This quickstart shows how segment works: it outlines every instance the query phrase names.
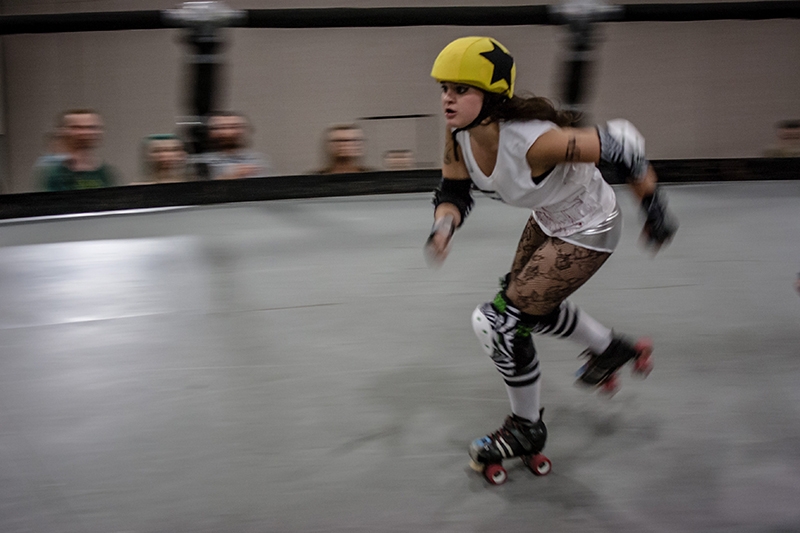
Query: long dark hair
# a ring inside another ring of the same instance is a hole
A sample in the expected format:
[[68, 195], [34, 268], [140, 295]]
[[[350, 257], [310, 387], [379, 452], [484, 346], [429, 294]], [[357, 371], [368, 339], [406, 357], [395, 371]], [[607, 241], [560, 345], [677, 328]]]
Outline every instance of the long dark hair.
[[568, 127], [576, 124], [581, 118], [578, 113], [556, 109], [553, 103], [546, 98], [527, 94], [520, 96], [516, 95], [509, 99], [500, 95], [485, 92], [485, 104], [488, 112], [486, 117], [493, 121], [514, 121], [537, 120], [550, 121], [561, 127]]
[[552, 122], [561, 127], [575, 126], [581, 118], [581, 114], [556, 109], [551, 101], [543, 97], [538, 97], [531, 95], [507, 97], [499, 94], [483, 91], [484, 99], [481, 110], [473, 122], [462, 128], [457, 128], [451, 132], [455, 160], [459, 161], [457, 134], [461, 131], [468, 130], [483, 123], [488, 118], [490, 122], [511, 121], [539, 120]]

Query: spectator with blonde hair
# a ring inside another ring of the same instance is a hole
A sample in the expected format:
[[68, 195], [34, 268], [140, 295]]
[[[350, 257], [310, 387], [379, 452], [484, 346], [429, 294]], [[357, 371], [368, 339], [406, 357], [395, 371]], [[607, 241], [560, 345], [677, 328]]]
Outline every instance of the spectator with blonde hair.
[[165, 183], [186, 181], [189, 177], [187, 173], [187, 153], [182, 140], [174, 134], [153, 134], [144, 138], [142, 144], [142, 157], [143, 180], [138, 183]]

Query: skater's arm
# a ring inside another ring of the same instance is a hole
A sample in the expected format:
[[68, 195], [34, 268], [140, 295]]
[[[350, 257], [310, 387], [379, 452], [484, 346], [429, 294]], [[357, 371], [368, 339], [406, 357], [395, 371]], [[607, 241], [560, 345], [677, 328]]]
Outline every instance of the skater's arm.
[[645, 243], [655, 251], [657, 251], [672, 239], [678, 228], [677, 218], [667, 209], [667, 198], [662, 189], [657, 186], [657, 177], [652, 165], [648, 165], [647, 171], [643, 178], [629, 183], [631, 189], [640, 202], [641, 209], [645, 217], [645, 222], [642, 234]]
[[463, 155], [459, 146], [455, 144], [448, 128], [445, 133], [445, 147], [442, 170], [442, 180], [434, 200], [436, 207], [434, 213], [434, 222], [438, 221], [447, 215], [452, 216], [454, 228], [460, 227], [466, 215], [471, 208], [472, 200], [469, 191], [471, 180], [463, 159]]
[[460, 148], [456, 146], [448, 128], [445, 135], [445, 148], [442, 171], [442, 180], [435, 193], [434, 200], [434, 223], [425, 250], [430, 263], [439, 264], [444, 261], [449, 251], [449, 244], [455, 229], [460, 227], [472, 207], [473, 203], [470, 191], [471, 182]]
[[557, 165], [563, 163], [598, 163], [600, 158], [600, 142], [596, 128], [564, 128], [550, 130], [540, 136], [529, 149], [526, 155], [527, 161], [533, 176], [541, 176]]
[[641, 181], [645, 179], [649, 164], [645, 157], [644, 146], [644, 138], [628, 120], [616, 119], [595, 127], [587, 128], [566, 128], [549, 130], [540, 136], [529, 149], [526, 155], [533, 176], [539, 176], [547, 172], [556, 165], [563, 163], [590, 163], [609, 169], [627, 181]]
[[653, 195], [655, 193], [657, 186], [657, 176], [651, 164], [648, 167], [646, 174], [639, 180], [633, 181], [629, 181], [628, 184], [640, 203], [645, 197]]

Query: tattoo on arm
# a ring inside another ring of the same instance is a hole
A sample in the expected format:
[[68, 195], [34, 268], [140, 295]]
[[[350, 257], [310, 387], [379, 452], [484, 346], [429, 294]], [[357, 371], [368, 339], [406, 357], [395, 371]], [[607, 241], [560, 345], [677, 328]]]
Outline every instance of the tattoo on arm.
[[569, 139], [566, 151], [565, 158], [566, 161], [574, 161], [580, 157], [580, 149], [576, 145], [576, 139], [573, 135]]

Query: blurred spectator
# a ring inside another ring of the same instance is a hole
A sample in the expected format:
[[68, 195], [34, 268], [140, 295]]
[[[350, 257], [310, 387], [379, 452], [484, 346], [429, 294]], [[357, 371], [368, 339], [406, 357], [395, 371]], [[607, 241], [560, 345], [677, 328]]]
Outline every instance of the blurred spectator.
[[273, 174], [269, 162], [264, 156], [249, 149], [252, 126], [245, 115], [235, 112], [215, 112], [209, 116], [207, 121], [210, 152], [197, 156], [196, 161], [202, 169], [197, 173], [207, 176], [211, 179], [233, 179], [268, 176]]
[[776, 124], [776, 142], [764, 151], [764, 157], [800, 157], [800, 120], [785, 120]]
[[44, 190], [55, 191], [94, 188], [114, 185], [115, 178], [113, 169], [102, 161], [97, 152], [103, 133], [103, 123], [99, 113], [90, 109], [73, 109], [63, 113], [58, 120], [57, 129], [64, 151], [59, 162], [42, 169], [40, 174]]
[[409, 170], [414, 168], [414, 161], [413, 152], [408, 149], [396, 149], [392, 150], [389, 150], [384, 153], [384, 168], [387, 170]]
[[154, 134], [145, 138], [142, 143], [142, 161], [144, 177], [141, 183], [165, 183], [186, 181], [189, 177], [187, 173], [187, 154], [182, 140], [173, 134]]
[[372, 170], [362, 165], [364, 153], [364, 138], [362, 130], [354, 124], [337, 124], [326, 129], [324, 140], [325, 144], [326, 165], [316, 173], [323, 174], [355, 173], [364, 172]]

